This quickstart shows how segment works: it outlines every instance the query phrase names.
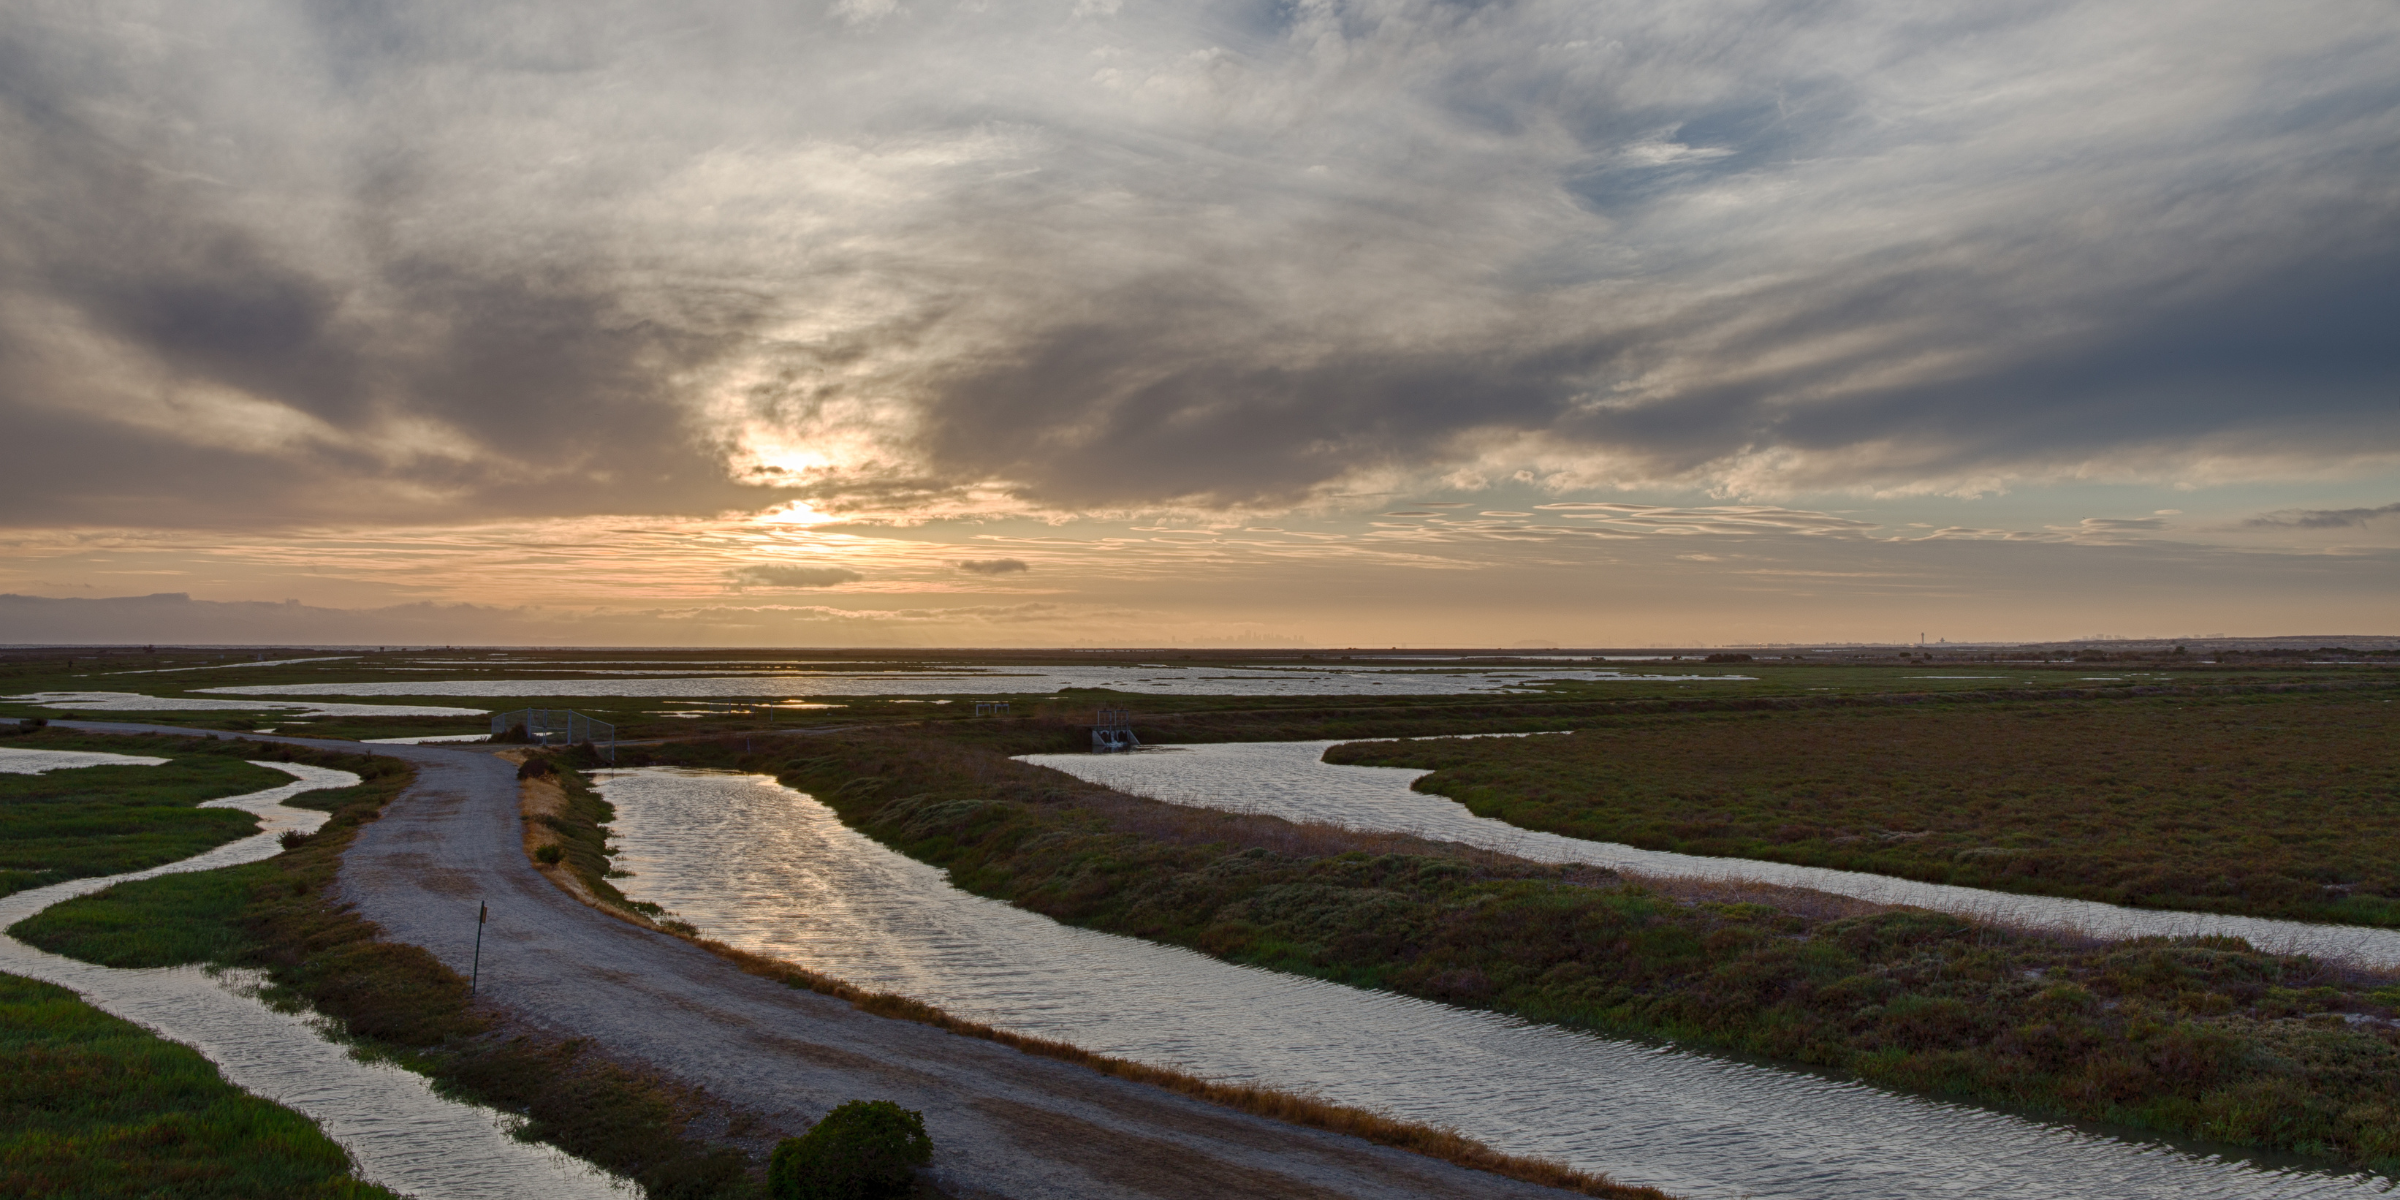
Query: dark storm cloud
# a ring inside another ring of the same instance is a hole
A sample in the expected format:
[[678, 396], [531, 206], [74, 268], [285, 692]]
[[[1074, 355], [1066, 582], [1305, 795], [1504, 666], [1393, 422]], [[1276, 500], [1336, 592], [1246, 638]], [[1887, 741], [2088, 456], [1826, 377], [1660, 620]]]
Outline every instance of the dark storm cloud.
[[2018, 474], [2292, 473], [2331, 459], [2400, 455], [2400, 363], [2385, 316], [2400, 305], [2400, 235], [2387, 182], [2400, 172], [2399, 12], [2375, 0], [2262, 7], [2225, 0], [2081, 0], [2019, 8], [1681, 1], [1640, 6], [1363, 0], [1313, 5], [888, 4], [369, 5], [234, 1], [135, 13], [28, 2], [0, 42], [0, 492], [17, 523], [252, 524], [613, 512], [704, 512], [804, 494], [828, 510], [920, 511], [992, 494], [1052, 507], [1283, 506], [1373, 481], [1396, 488], [1526, 470], [1559, 486], [1671, 482], [1738, 494], [1848, 486], [1940, 490]]
[[[0, 36], [0, 136], [13, 159], [0, 226], [0, 256], [17, 282], [0, 311], [0, 417], [17, 435], [0, 443], [0, 494], [14, 522], [81, 521], [170, 525], [678, 510], [700, 512], [761, 499], [725, 479], [721, 448], [692, 424], [677, 381], [735, 346], [751, 302], [720, 289], [685, 289], [670, 308], [626, 294], [604, 247], [528, 264], [508, 247], [405, 246], [377, 228], [423, 217], [394, 206], [390, 173], [337, 174], [330, 190], [274, 195], [279, 180], [263, 180], [259, 197], [219, 178], [165, 168], [177, 147], [140, 142], [163, 131], [110, 120], [109, 105], [169, 106], [176, 97], [145, 93], [128, 64], [95, 51], [80, 63], [48, 63], [33, 22]], [[337, 212], [330, 250], [310, 210]]]

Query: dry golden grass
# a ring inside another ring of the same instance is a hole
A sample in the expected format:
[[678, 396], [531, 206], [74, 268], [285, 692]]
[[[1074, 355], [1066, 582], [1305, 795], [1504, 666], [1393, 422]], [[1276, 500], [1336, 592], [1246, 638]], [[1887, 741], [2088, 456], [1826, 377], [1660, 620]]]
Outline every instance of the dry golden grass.
[[558, 833], [544, 822], [543, 817], [565, 819], [568, 796], [554, 777], [537, 777], [520, 781], [520, 812], [524, 825], [523, 844], [529, 858], [543, 845], [564, 844]]

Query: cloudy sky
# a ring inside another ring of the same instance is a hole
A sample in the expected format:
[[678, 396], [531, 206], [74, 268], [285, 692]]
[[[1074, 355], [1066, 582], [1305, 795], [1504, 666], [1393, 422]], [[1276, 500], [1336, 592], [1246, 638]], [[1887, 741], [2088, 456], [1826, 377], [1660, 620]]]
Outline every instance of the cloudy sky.
[[[1693, 0], [581, 0], [367, 3], [356, 0], [0, 0], [0, 592], [15, 593], [0, 640], [274, 640], [274, 604], [307, 639], [813, 644], [1565, 644], [2400, 631], [2400, 8], [2385, 0], [2039, 0], [2029, 3]], [[98, 604], [162, 592], [193, 603]]]

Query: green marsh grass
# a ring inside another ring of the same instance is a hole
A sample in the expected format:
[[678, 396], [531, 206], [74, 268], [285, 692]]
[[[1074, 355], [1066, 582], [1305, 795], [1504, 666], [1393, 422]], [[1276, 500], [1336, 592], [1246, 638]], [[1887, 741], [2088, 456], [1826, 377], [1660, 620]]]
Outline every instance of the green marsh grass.
[[248, 812], [194, 807], [202, 802], [264, 790], [293, 782], [287, 774], [251, 765], [215, 742], [200, 744], [191, 739], [112, 739], [55, 729], [1, 738], [0, 745], [55, 750], [98, 750], [172, 758], [165, 764], [91, 766], [30, 775], [0, 774], [0, 895], [77, 878], [114, 874], [176, 861], [255, 832], [257, 822]]
[[87, 1006], [63, 988], [0, 973], [0, 1194], [63, 1200], [164, 1196], [201, 1200], [264, 1197], [387, 1200], [395, 1194], [354, 1178], [347, 1154], [306, 1118], [235, 1088], [203, 1056]]
[[1527, 828], [1650, 849], [1870, 872], [1938, 883], [2148, 907], [2385, 926], [2400, 925], [2400, 712], [2380, 690], [1783, 712], [1632, 715], [1597, 721], [1566, 737], [1348, 744], [1328, 751], [1327, 762], [1432, 768], [1416, 790], [1453, 797], [1475, 813]]

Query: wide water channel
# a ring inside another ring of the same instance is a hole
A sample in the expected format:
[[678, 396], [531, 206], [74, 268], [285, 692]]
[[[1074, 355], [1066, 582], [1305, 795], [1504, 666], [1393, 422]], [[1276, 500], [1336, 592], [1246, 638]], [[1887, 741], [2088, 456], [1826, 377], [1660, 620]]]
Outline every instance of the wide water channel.
[[950, 887], [941, 871], [895, 853], [848, 828], [815, 799], [762, 776], [663, 768], [601, 773], [629, 895], [666, 906], [713, 937], [871, 987], [913, 996], [974, 1020], [1219, 1079], [1261, 1083], [1456, 1128], [1505, 1151], [1548, 1156], [1690, 1197], [1918, 1200], [1930, 1196], [2116, 1200], [2383, 1196], [2386, 1182], [2217, 1159], [1786, 1071], [1587, 1034], [1220, 962], [1194, 952], [1071, 927]]
[[1212, 667], [1136, 666], [1003, 667], [958, 665], [905, 671], [831, 670], [687, 674], [663, 678], [644, 671], [599, 678], [501, 678], [214, 686], [195, 690], [225, 696], [305, 696], [646, 697], [650, 698], [848, 696], [1045, 695], [1067, 688], [1106, 688], [1153, 695], [1230, 695], [1263, 696], [1486, 694], [1558, 681], [1708, 684], [1749, 680], [1750, 676], [1630, 673], [1609, 667], [1332, 666]]
[[1448, 797], [1410, 790], [1425, 770], [1328, 764], [1320, 758], [1333, 741], [1161, 745], [1133, 753], [1030, 755], [1020, 759], [1111, 788], [1176, 804], [1335, 824], [1354, 829], [1398, 832], [1489, 849], [1539, 862], [1585, 864], [1653, 877], [1755, 882], [1825, 891], [1879, 903], [1922, 907], [2020, 927], [2064, 931], [2106, 938], [2220, 935], [2243, 937], [2259, 948], [2343, 961], [2378, 970], [2400, 969], [2400, 930], [2173, 911], [2135, 909], [2087, 901], [2021, 895], [1823, 868], [1655, 851], [1534, 831], [1475, 814]]
[[[306, 1115], [350, 1154], [360, 1178], [424, 1200], [602, 1200], [639, 1195], [638, 1187], [550, 1147], [521, 1142], [511, 1136], [512, 1116], [440, 1097], [425, 1078], [385, 1063], [362, 1061], [328, 1038], [309, 1014], [278, 1010], [258, 997], [262, 976], [248, 971], [206, 971], [198, 967], [117, 970], [47, 953], [0, 933], [0, 971], [72, 989], [93, 1006], [202, 1053], [235, 1086]], [[274, 856], [283, 831], [314, 832], [329, 814], [282, 804], [300, 791], [356, 785], [357, 775], [295, 763], [258, 762], [296, 777], [292, 784], [200, 805], [241, 809], [261, 818], [262, 831], [176, 863], [114, 876], [75, 880], [0, 898], [0, 931], [66, 899], [139, 878], [241, 865]], [[72, 768], [75, 755], [20, 750], [3, 765], [18, 771]], [[130, 756], [83, 755], [122, 762]]]

